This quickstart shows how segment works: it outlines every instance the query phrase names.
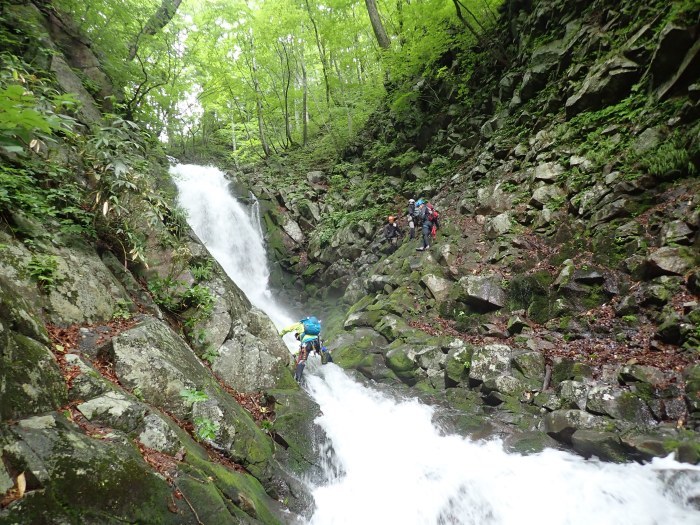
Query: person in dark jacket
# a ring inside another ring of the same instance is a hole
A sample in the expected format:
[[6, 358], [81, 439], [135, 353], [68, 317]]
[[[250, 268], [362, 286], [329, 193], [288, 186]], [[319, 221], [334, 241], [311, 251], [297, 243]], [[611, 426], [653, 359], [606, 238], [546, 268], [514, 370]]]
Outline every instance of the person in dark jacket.
[[422, 199], [419, 199], [416, 203], [418, 210], [418, 216], [422, 224], [422, 234], [423, 246], [416, 249], [418, 251], [424, 251], [430, 248], [431, 233], [433, 228], [433, 223], [431, 220], [431, 214], [426, 202]]
[[409, 239], [412, 240], [415, 238], [415, 221], [417, 212], [416, 210], [415, 199], [409, 199], [407, 209], [407, 219], [409, 231]]
[[396, 221], [394, 216], [389, 216], [388, 221], [384, 228], [384, 233], [385, 239], [389, 246], [389, 253], [393, 253], [397, 249], [398, 245], [398, 240], [401, 236], [401, 232]]

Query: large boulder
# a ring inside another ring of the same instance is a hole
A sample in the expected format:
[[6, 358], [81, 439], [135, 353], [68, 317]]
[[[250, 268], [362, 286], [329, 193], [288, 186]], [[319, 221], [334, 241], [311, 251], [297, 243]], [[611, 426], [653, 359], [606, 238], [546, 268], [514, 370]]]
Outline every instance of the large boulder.
[[574, 433], [580, 430], [589, 430], [604, 431], [607, 427], [607, 419], [600, 416], [596, 416], [581, 410], [556, 410], [545, 415], [544, 422], [545, 432], [558, 441], [571, 444]]
[[[131, 299], [123, 287], [102, 262], [93, 248], [76, 238], [63, 239], [70, 244], [66, 246], [44, 245], [41, 256], [31, 252], [22, 244], [0, 232], [0, 242], [4, 247], [0, 252], [0, 273], [14, 290], [20, 290], [19, 294], [33, 310], [43, 309], [47, 320], [59, 325], [84, 324], [111, 320], [118, 307], [118, 303], [131, 304]], [[33, 280], [32, 274], [50, 280], [38, 288], [37, 281]], [[25, 270], [31, 267], [36, 268], [31, 271]]]
[[[182, 339], [165, 324], [154, 320], [147, 321], [116, 336], [109, 347], [104, 350], [104, 357], [113, 363], [114, 372], [122, 385], [132, 391], [137, 391], [144, 401], [181, 419], [195, 421], [207, 421], [209, 426], [216, 429], [213, 441], [260, 479], [264, 479], [268, 474], [268, 464], [273, 452], [271, 440], [258, 428], [243, 408], [230, 398]], [[202, 392], [205, 399], [192, 405], [183, 392]]]
[[509, 373], [511, 369], [511, 360], [513, 351], [509, 346], [497, 344], [490, 344], [475, 349], [472, 355], [471, 364], [469, 375], [470, 382], [478, 384], [495, 377]]
[[496, 275], [469, 275], [460, 279], [458, 285], [460, 290], [458, 300], [471, 306], [480, 311], [491, 311], [499, 309], [506, 305], [506, 294], [501, 285], [501, 278]]
[[606, 106], [614, 104], [623, 99], [629, 92], [632, 86], [640, 77], [642, 73], [641, 67], [637, 63], [622, 56], [615, 56], [605, 62], [586, 77], [577, 93], [568, 98], [565, 104], [567, 118], [570, 118], [584, 111], [594, 111]]

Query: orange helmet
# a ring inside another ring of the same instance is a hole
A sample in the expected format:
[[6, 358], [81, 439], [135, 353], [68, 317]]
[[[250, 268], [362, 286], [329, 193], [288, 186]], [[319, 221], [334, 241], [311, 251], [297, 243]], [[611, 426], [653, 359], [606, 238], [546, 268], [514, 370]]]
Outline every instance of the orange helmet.
[[394, 216], [389, 216], [388, 219], [389, 222], [392, 223], [394, 222], [395, 218]]

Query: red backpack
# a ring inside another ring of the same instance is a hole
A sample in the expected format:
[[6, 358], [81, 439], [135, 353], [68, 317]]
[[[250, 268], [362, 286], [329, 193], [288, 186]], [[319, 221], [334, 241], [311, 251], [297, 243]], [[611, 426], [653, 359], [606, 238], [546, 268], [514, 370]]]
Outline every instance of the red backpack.
[[430, 222], [437, 222], [437, 221], [439, 217], [439, 213], [438, 212], [431, 203], [426, 203], [427, 210], [426, 217]]
[[426, 203], [427, 211], [426, 215], [426, 219], [432, 223], [431, 234], [432, 237], [435, 238], [437, 229], [440, 227], [439, 220], [439, 213], [434, 207], [431, 203]]

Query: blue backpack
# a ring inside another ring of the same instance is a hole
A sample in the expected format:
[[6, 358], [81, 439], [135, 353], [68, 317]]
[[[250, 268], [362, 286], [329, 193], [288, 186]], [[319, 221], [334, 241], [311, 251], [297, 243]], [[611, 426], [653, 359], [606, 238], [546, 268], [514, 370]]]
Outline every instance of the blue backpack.
[[304, 326], [304, 333], [308, 335], [319, 335], [321, 330], [321, 325], [319, 320], [315, 316], [311, 316], [301, 320], [301, 322]]

